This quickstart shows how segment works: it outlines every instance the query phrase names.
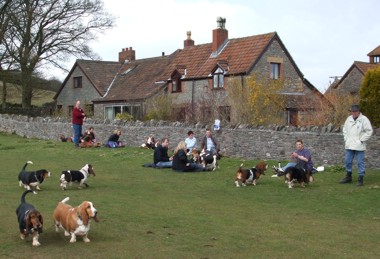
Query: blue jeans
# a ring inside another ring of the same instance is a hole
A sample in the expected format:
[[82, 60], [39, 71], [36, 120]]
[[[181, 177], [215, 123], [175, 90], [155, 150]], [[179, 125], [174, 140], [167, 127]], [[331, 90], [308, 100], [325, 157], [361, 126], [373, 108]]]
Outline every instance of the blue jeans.
[[364, 159], [364, 151], [360, 151], [347, 149], [345, 151], [345, 166], [346, 172], [348, 175], [352, 175], [352, 165], [354, 157], [356, 156], [358, 165], [358, 175], [360, 176], [364, 176], [365, 172]]
[[82, 135], [82, 125], [77, 124], [73, 124], [73, 128], [74, 134], [73, 142], [76, 144], [79, 144], [81, 135]]
[[194, 163], [190, 163], [190, 167], [193, 171], [197, 172], [204, 171], [204, 167], [200, 164]]
[[288, 168], [291, 167], [295, 167], [296, 165], [296, 163], [294, 162], [289, 162], [288, 164], [283, 167], [282, 168], [283, 172], [284, 171]]
[[155, 164], [156, 167], [161, 168], [171, 168], [172, 166], [172, 161], [169, 161], [165, 162], [159, 162]]

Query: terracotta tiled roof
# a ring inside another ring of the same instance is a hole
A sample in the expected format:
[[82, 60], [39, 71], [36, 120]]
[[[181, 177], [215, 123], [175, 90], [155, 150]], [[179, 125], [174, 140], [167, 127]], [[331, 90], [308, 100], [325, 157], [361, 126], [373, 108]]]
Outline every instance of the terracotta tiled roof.
[[[218, 55], [212, 56], [212, 43], [190, 46], [175, 52], [169, 56], [166, 56], [136, 60], [123, 65], [112, 83], [108, 93], [102, 98], [98, 98], [93, 102], [140, 100], [148, 97], [157, 92], [160, 88], [170, 77], [173, 72], [180, 67], [182, 72], [186, 67], [186, 74], [185, 78], [203, 78], [208, 77], [219, 61], [226, 61], [228, 65], [228, 73], [233, 74], [248, 73], [275, 35], [277, 33], [269, 33], [265, 34], [235, 39], [228, 39], [224, 46]], [[156, 83], [161, 81], [161, 84]]]
[[123, 65], [114, 79], [114, 80], [110, 86], [109, 90], [104, 97], [92, 101], [97, 102], [104, 102], [111, 101], [115, 102], [119, 101], [140, 100], [149, 97], [161, 89], [160, 87], [167, 82], [163, 81], [168, 79], [168, 75], [163, 74], [163, 73], [177, 52], [171, 54], [173, 55], [136, 60]]
[[212, 55], [212, 43], [191, 46], [179, 51], [172, 63], [167, 69], [168, 76], [179, 65], [186, 65], [186, 78], [203, 78], [208, 76], [217, 64], [220, 61], [227, 62], [228, 66], [228, 74], [233, 74], [248, 73], [274, 37], [277, 33], [273, 32], [270, 33], [235, 39], [228, 39], [221, 51], [216, 55]]
[[380, 45], [377, 47], [369, 53], [366, 55], [371, 56], [379, 56], [380, 54]]
[[88, 79], [102, 96], [105, 94], [108, 88], [121, 66], [120, 62], [99, 61], [83, 60], [77, 60], [77, 64], [81, 69]]

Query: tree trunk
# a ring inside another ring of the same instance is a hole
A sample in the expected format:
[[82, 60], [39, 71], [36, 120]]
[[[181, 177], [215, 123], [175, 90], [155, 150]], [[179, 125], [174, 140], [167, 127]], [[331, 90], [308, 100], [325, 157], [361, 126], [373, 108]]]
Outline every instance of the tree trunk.
[[32, 89], [33, 91], [32, 84], [32, 79], [31, 81], [32, 76], [27, 73], [23, 73], [23, 71], [21, 77], [22, 95], [22, 108], [29, 108], [31, 107], [32, 95]]
[[2, 93], [3, 91], [2, 100], [2, 109], [6, 109], [6, 105], [7, 93], [7, 84], [4, 80], [3, 82], [3, 86]]

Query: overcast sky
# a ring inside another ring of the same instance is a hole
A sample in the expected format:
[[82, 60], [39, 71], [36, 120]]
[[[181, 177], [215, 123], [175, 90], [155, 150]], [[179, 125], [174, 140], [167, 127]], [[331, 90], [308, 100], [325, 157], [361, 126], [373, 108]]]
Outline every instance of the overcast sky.
[[[163, 51], [168, 55], [178, 49], [182, 49], [187, 31], [191, 31], [192, 37], [196, 44], [212, 43], [212, 31], [217, 25], [216, 20], [218, 16], [226, 18], [226, 26], [230, 39], [249, 36], [276, 31], [299, 68], [306, 78], [323, 93], [327, 88], [332, 76], [342, 76], [355, 61], [369, 61], [367, 54], [380, 44], [380, 21], [379, 16], [380, 0], [229, 0], [220, 1], [214, 0], [104, 0], [106, 9], [117, 18], [115, 28], [99, 35], [98, 41], [90, 44], [94, 51], [105, 61], [118, 61], [118, 54], [122, 48], [132, 47], [136, 52], [136, 59], [160, 56]], [[66, 65], [71, 68], [75, 60], [73, 60]]]

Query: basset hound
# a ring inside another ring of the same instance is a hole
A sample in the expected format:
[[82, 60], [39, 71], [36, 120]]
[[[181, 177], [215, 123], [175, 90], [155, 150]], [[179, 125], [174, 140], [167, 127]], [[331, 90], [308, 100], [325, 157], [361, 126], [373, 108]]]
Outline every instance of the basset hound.
[[313, 182], [314, 178], [312, 172], [303, 168], [302, 166], [297, 164], [296, 166], [293, 166], [286, 168], [284, 172], [278, 170], [278, 169], [274, 171], [276, 172], [278, 177], [283, 176], [284, 176], [285, 180], [285, 184], [287, 184], [289, 189], [294, 187], [296, 183], [300, 183], [301, 187], [305, 187], [305, 183], [307, 186], [308, 184]]
[[64, 230], [65, 236], [71, 236], [70, 241], [72, 243], [76, 242], [76, 237], [82, 237], [84, 242], [90, 242], [90, 239], [88, 237], [88, 233], [90, 229], [90, 223], [92, 218], [98, 223], [97, 211], [92, 202], [88, 201], [83, 201], [78, 207], [73, 207], [65, 203], [70, 199], [67, 197], [60, 202], [59, 202], [53, 213], [53, 220], [54, 218], [56, 232], [59, 232], [60, 227]]
[[201, 164], [202, 164], [204, 168], [210, 169], [213, 171], [215, 171], [218, 166], [217, 162], [218, 156], [214, 154], [209, 151], [203, 149], [200, 153], [199, 155], [201, 159]]
[[96, 175], [91, 164], [87, 164], [84, 166], [79, 170], [70, 170], [62, 171], [60, 179], [60, 185], [62, 189], [62, 190], [66, 190], [68, 183], [71, 187], [72, 182], [79, 182], [79, 187], [77, 188], [81, 189], [83, 187], [88, 187], [87, 180], [90, 175], [96, 176]]
[[23, 187], [29, 190], [34, 186], [37, 190], [41, 190], [39, 186], [47, 177], [50, 177], [51, 173], [45, 169], [41, 169], [36, 171], [26, 171], [26, 166], [29, 164], [33, 164], [33, 162], [31, 161], [27, 161], [21, 170], [18, 176], [19, 184], [20, 187]]
[[20, 204], [16, 210], [16, 213], [19, 225], [20, 235], [20, 239], [24, 240], [26, 236], [31, 235], [32, 237], [32, 246], [40, 246], [39, 239], [39, 234], [42, 233], [43, 227], [43, 218], [41, 214], [32, 204], [26, 203], [25, 198], [26, 194], [30, 192], [36, 193], [31, 190], [27, 190], [23, 192], [21, 197]]
[[267, 163], [263, 161], [260, 161], [256, 166], [250, 169], [243, 169], [243, 162], [240, 166], [235, 175], [235, 183], [236, 187], [245, 186], [248, 184], [252, 184], [252, 185], [256, 186], [257, 182], [261, 175], [265, 175], [265, 171], [268, 167]]

